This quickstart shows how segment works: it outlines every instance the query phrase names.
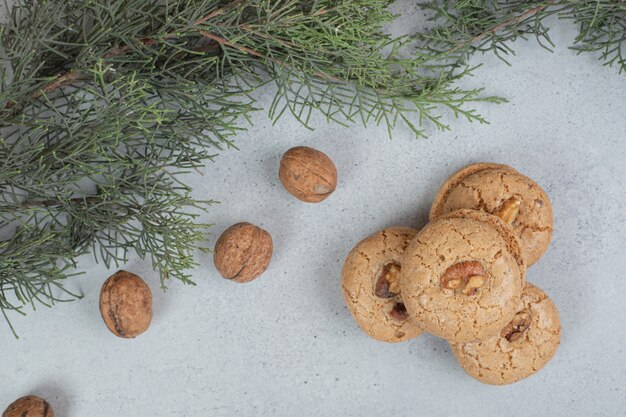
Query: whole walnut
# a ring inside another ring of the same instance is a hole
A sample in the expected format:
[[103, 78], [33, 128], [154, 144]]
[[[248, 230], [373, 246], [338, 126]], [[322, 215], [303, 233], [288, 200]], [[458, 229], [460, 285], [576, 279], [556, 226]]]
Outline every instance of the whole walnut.
[[283, 156], [280, 162], [279, 174], [279, 178], [284, 187], [290, 194], [303, 201], [313, 203], [317, 203], [322, 201], [328, 197], [335, 189], [337, 184], [337, 171], [335, 165], [329, 157], [320, 151], [308, 147], [300, 146], [289, 149]]
[[20, 398], [14, 402], [6, 409], [2, 415], [2, 417], [54, 417], [54, 413], [48, 402], [37, 396], [31, 395]]
[[150, 325], [152, 317], [152, 294], [150, 288], [139, 276], [126, 271], [120, 270], [106, 280], [102, 287], [100, 295], [100, 309], [103, 320], [110, 331], [117, 336], [124, 338], [133, 338], [146, 331]]
[[252, 281], [264, 272], [268, 267], [272, 256], [273, 246], [271, 235], [266, 231], [250, 223], [242, 222], [233, 225], [224, 231], [216, 243], [214, 253], [214, 263], [218, 271], [224, 278], [241, 283]]

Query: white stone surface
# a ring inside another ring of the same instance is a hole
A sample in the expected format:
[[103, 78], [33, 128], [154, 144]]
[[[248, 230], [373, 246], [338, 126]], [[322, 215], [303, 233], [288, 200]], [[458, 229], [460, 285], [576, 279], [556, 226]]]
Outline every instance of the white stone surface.
[[[618, 416], [626, 410], [626, 283], [624, 261], [626, 242], [626, 78], [587, 55], [579, 56], [567, 48], [576, 34], [575, 27], [556, 21], [551, 35], [558, 46], [552, 55], [530, 42], [517, 42], [512, 69], [491, 56], [480, 59], [486, 64], [464, 86], [487, 86], [487, 92], [507, 97], [510, 104], [479, 106], [491, 125], [452, 121], [452, 132], [432, 132], [428, 140], [416, 140], [403, 128], [390, 141], [382, 127], [342, 129], [322, 122], [311, 132], [287, 117], [273, 128], [262, 113], [256, 116], [256, 127], [238, 138], [239, 151], [226, 151], [200, 175], [189, 176], [198, 197], [220, 199], [222, 204], [211, 209], [204, 220], [215, 223], [209, 246], [229, 224], [248, 220], [269, 230], [275, 241], [274, 257], [267, 273], [254, 282], [243, 286], [219, 278], [209, 255], [198, 255], [203, 265], [194, 272], [195, 288], [172, 282], [166, 294], [159, 290], [157, 278], [146, 262], [135, 259], [122, 267], [146, 277], [155, 294], [153, 326], [136, 340], [120, 340], [107, 331], [98, 312], [99, 287], [112, 271], [86, 257], [79, 265], [87, 274], [69, 285], [85, 294], [84, 300], [30, 312], [27, 318], [12, 317], [21, 338], [16, 341], [0, 322], [0, 411], [17, 397], [32, 393], [47, 397], [59, 417], [100, 416], [418, 416]], [[553, 298], [560, 311], [563, 327], [562, 344], [554, 359], [539, 374], [509, 387], [482, 385], [464, 374], [444, 341], [428, 335], [392, 346], [371, 340], [359, 330], [343, 304], [339, 277], [344, 257], [356, 242], [376, 230], [393, 225], [423, 226], [435, 191], [446, 177], [460, 167], [477, 160], [507, 163], [535, 179], [549, 194], [555, 210], [555, 232], [550, 250], [528, 273], [528, 280], [540, 286]], [[281, 154], [294, 145], [310, 145], [327, 153], [336, 163], [341, 177], [337, 192], [318, 206], [299, 202], [284, 191], [276, 175]], [[413, 2], [404, 1], [395, 10], [405, 13], [400, 27], [415, 26]], [[270, 91], [261, 100], [261, 104], [271, 99]]]

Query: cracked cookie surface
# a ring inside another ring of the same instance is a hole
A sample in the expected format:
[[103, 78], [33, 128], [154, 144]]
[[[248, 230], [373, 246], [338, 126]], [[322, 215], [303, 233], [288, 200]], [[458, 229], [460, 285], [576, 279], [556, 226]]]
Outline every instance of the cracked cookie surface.
[[499, 216], [509, 223], [520, 239], [525, 263], [529, 266], [536, 262], [546, 251], [550, 243], [553, 227], [553, 217], [552, 208], [548, 197], [544, 190], [532, 180], [506, 165], [478, 163], [465, 167], [446, 180], [437, 193], [429, 215], [431, 220], [443, 214], [462, 208], [486, 211]]
[[551, 299], [539, 288], [527, 282], [523, 292], [518, 312], [512, 321], [494, 336], [479, 342], [456, 344], [451, 343], [451, 347], [459, 363], [468, 374], [481, 382], [500, 385], [513, 383], [529, 376], [540, 370], [554, 355], [560, 343], [561, 326], [558, 311]]
[[387, 342], [399, 342], [413, 338], [421, 334], [422, 330], [407, 316], [399, 286], [399, 277], [402, 267], [401, 260], [405, 250], [410, 241], [416, 234], [417, 230], [405, 227], [391, 227], [375, 233], [357, 244], [347, 257], [342, 270], [342, 286], [344, 298], [348, 309], [361, 329], [374, 339]]
[[517, 310], [525, 276], [525, 268], [519, 252], [519, 241], [509, 227], [498, 218], [489, 214], [470, 210], [461, 210], [441, 217], [429, 223], [414, 238], [404, 254], [400, 284], [405, 305], [409, 314], [422, 329], [450, 341], [459, 342], [481, 340], [496, 333], [511, 321]]

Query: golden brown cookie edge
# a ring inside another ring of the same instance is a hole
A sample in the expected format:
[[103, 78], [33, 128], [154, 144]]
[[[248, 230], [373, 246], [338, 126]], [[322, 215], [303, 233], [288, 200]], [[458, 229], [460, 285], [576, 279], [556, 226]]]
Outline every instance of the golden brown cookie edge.
[[[487, 223], [470, 218], [458, 217], [451, 217], [441, 216], [430, 222], [419, 231], [415, 238], [407, 248], [405, 252], [405, 257], [413, 250], [415, 245], [419, 244], [419, 236], [428, 231], [429, 227], [433, 225], [437, 222], [449, 222], [455, 219], [476, 222], [485, 225], [499, 236], [501, 236], [497, 229]], [[415, 304], [409, 301], [405, 298], [404, 300], [408, 310], [414, 321], [426, 332], [450, 341], [454, 337], [447, 336], [445, 331], [440, 331], [425, 322], [421, 316], [417, 313], [422, 307], [415, 308]], [[511, 265], [518, 265], [520, 276], [521, 285], [515, 290], [518, 294], [517, 300], [521, 294], [524, 285], [525, 277], [525, 268], [520, 268], [519, 259], [511, 253]], [[508, 323], [515, 313], [515, 307], [513, 307], [502, 310], [503, 317], [510, 317], [505, 321]], [[481, 339], [489, 335], [483, 335], [481, 336], [473, 336], [472, 338], [460, 339], [455, 343], [464, 343]], [[406, 280], [406, 274], [402, 273], [401, 280], [402, 291], [405, 292], [407, 287]], [[509, 251], [507, 243], [505, 238], [503, 238], [504, 244], [502, 247]], [[484, 214], [491, 216], [489, 213]]]
[[[547, 293], [537, 286], [527, 281], [523, 292], [527, 291], [539, 291], [543, 297], [549, 300], [557, 321], [558, 321], [558, 325], [556, 329], [558, 333], [558, 339], [549, 356], [545, 358], [545, 360], [541, 366], [524, 376], [504, 381], [505, 380], [496, 381], [486, 376], [475, 375], [466, 365], [469, 363], [465, 360], [464, 354], [462, 351], [462, 346], [470, 342], [456, 343], [448, 342], [451, 349], [458, 363], [467, 374], [480, 382], [490, 385], [496, 385], [500, 386], [513, 384], [536, 374], [544, 368], [552, 359], [560, 346], [560, 340], [562, 332], [562, 326], [559, 313], [555, 303], [554, 302]], [[525, 308], [530, 307], [525, 305], [523, 307]]]
[[469, 209], [460, 209], [443, 215], [439, 218], [467, 218], [487, 224], [494, 228], [503, 239], [509, 251], [515, 259], [519, 266], [522, 279], [522, 288], [525, 284], [525, 277], [527, 268], [522, 255], [522, 246], [519, 238], [513, 229], [500, 218], [487, 212]]
[[405, 234], [412, 234], [414, 237], [419, 231], [419, 229], [403, 226], [392, 226], [377, 231], [358, 242], [351, 250], [345, 260], [342, 269], [342, 278], [341, 282], [344, 301], [350, 314], [360, 329], [368, 336], [378, 341], [389, 343], [398, 343], [413, 339], [423, 333], [423, 330], [416, 327], [414, 333], [408, 333], [401, 338], [383, 338], [371, 332], [362, 326], [352, 306], [353, 302], [352, 298], [346, 288], [346, 281], [352, 281], [352, 274], [350, 266], [359, 253], [361, 248], [369, 243], [374, 242], [385, 232], [395, 232]]
[[485, 162], [479, 162], [464, 167], [452, 174], [440, 187], [435, 196], [433, 203], [429, 212], [429, 220], [433, 220], [441, 214], [441, 210], [450, 192], [466, 178], [478, 172], [490, 169], [499, 169], [507, 172], [518, 173], [515, 169], [507, 165]]

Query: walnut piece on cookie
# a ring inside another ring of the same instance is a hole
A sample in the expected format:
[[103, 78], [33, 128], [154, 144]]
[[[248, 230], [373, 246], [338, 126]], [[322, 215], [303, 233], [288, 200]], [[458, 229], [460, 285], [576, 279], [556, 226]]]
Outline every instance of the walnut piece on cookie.
[[407, 248], [403, 258], [400, 285], [402, 295], [408, 314], [423, 330], [453, 342], [463, 342], [481, 340], [498, 332], [512, 320], [517, 310], [525, 278], [525, 266], [521, 257], [519, 240], [503, 220], [490, 214], [472, 210], [460, 210], [440, 217], [426, 225], [416, 236]]
[[554, 355], [560, 343], [561, 326], [558, 311], [551, 299], [539, 288], [527, 282], [523, 292], [519, 308], [514, 318], [495, 335], [482, 341], [456, 344], [451, 343], [451, 347], [459, 363], [468, 374], [481, 382], [498, 385], [509, 384], [525, 378], [535, 373], [545, 366]]
[[399, 281], [402, 268], [401, 258], [407, 246], [418, 231], [405, 227], [391, 227], [375, 233], [357, 244], [347, 257], [342, 270], [342, 285], [344, 297], [348, 309], [361, 329], [374, 339], [387, 342], [398, 342], [407, 340], [418, 336], [422, 331], [409, 317], [403, 302]]
[[544, 190], [532, 180], [508, 166], [488, 163], [476, 163], [461, 169], [446, 180], [437, 193], [429, 215], [432, 220], [446, 213], [461, 209], [471, 209], [489, 212], [501, 218], [513, 228], [521, 241], [523, 258], [528, 266], [536, 262], [545, 252], [549, 245], [553, 229], [553, 214], [550, 201]]

